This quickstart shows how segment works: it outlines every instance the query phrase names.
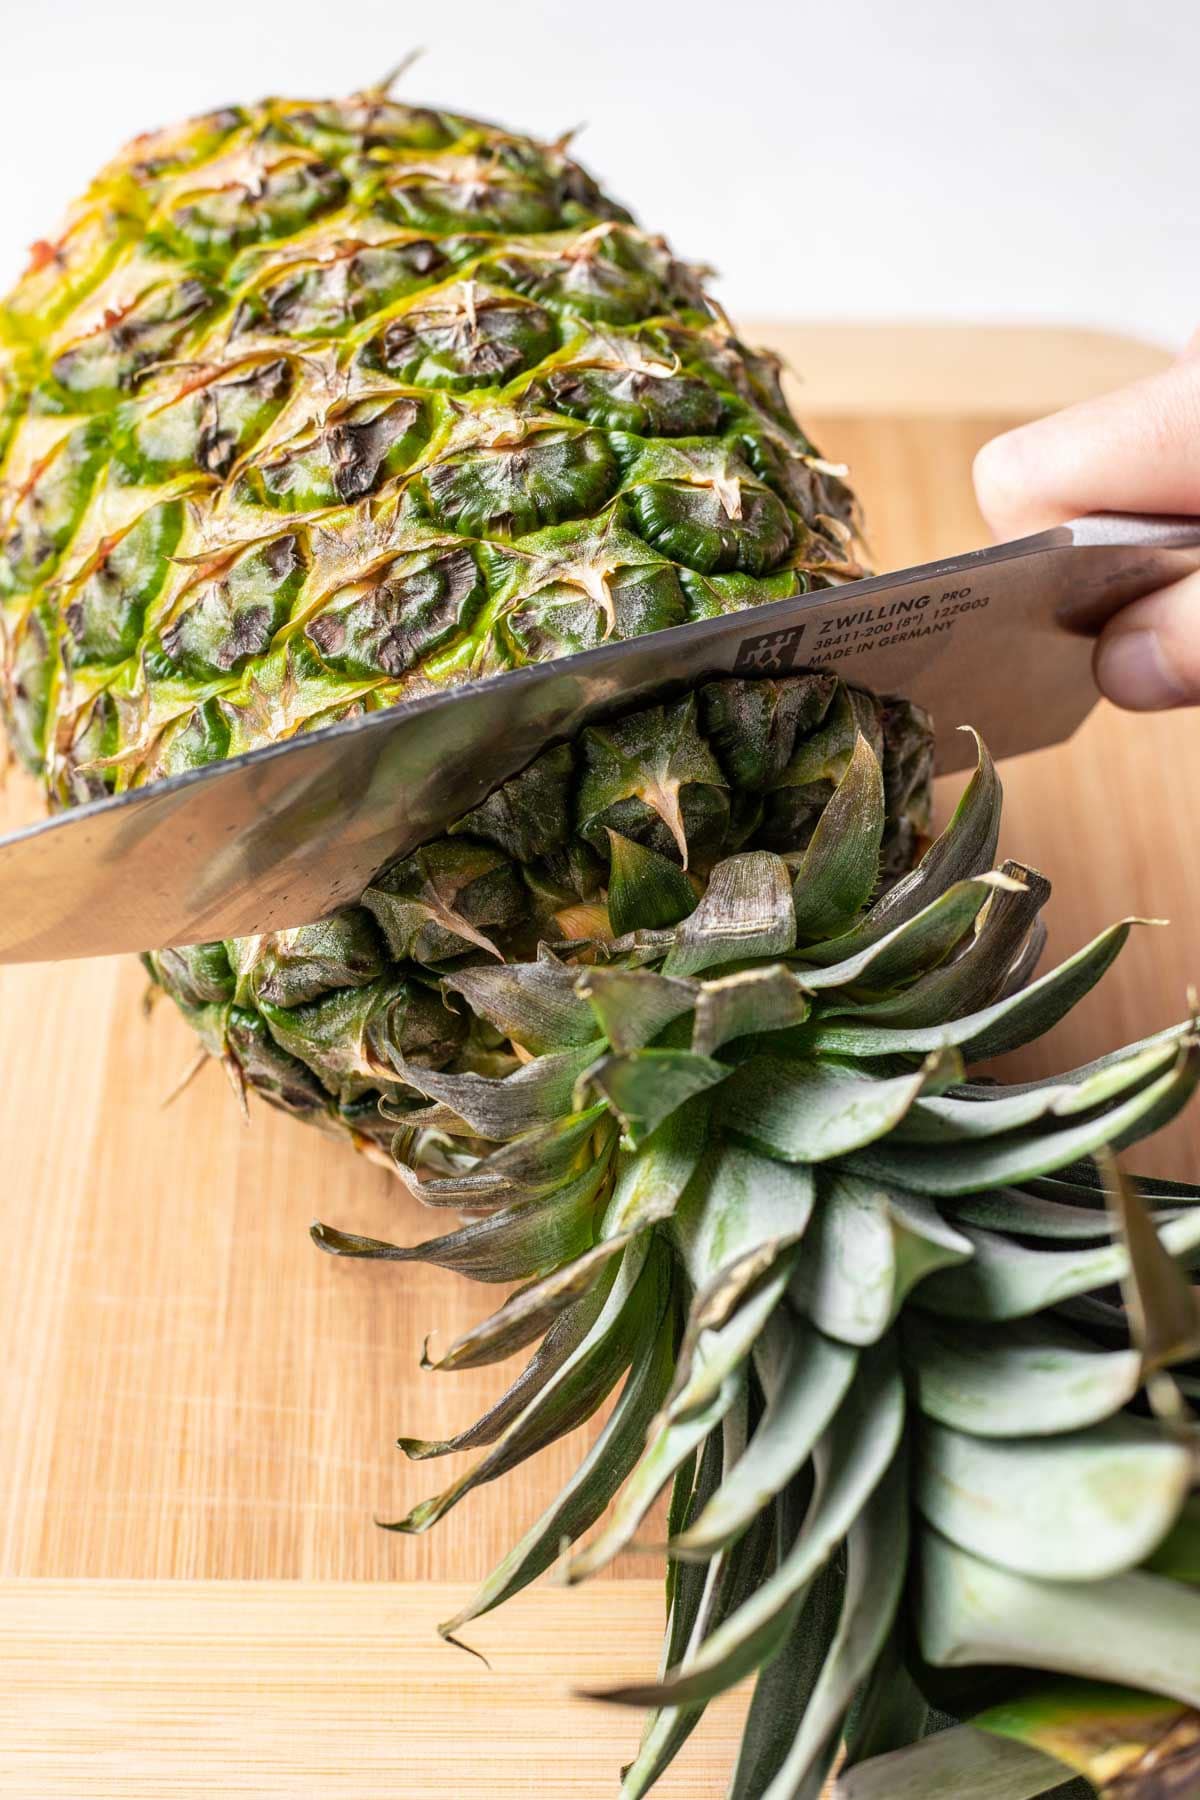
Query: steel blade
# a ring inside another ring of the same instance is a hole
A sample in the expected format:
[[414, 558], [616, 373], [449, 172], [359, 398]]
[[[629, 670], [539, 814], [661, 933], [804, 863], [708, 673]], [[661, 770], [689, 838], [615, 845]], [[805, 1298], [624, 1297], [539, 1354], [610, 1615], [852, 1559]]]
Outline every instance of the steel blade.
[[1068, 737], [1095, 703], [1088, 638], [1123, 604], [1200, 567], [1200, 522], [1105, 515], [1079, 520], [1027, 539], [618, 643], [431, 695], [73, 810], [0, 840], [0, 962], [97, 955], [239, 936], [307, 923], [355, 899], [384, 864], [428, 839], [525, 766], [547, 745], [573, 736], [587, 722], [723, 674], [779, 675], [807, 667], [830, 668], [851, 683], [906, 696], [929, 709], [938, 725], [939, 769], [952, 770], [973, 758], [972, 745], [953, 727], [970, 722], [1000, 758]]

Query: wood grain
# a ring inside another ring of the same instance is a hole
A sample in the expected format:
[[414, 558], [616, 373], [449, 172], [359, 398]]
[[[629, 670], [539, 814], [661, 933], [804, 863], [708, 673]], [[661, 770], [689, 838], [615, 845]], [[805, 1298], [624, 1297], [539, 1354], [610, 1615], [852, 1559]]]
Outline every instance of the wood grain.
[[[167, 1004], [141, 1017], [142, 974], [129, 960], [0, 971], [0, 1136], [7, 1253], [0, 1268], [0, 1577], [43, 1579], [0, 1592], [2, 1793], [74, 1794], [105, 1730], [127, 1745], [128, 1762], [90, 1762], [85, 1791], [101, 1795], [356, 1793], [457, 1796], [485, 1780], [495, 1793], [606, 1794], [637, 1726], [561, 1705], [559, 1665], [586, 1676], [592, 1640], [610, 1668], [651, 1661], [659, 1600], [626, 1580], [500, 1615], [501, 1699], [479, 1701], [466, 1669], [437, 1686], [445, 1655], [428, 1628], [509, 1546], [580, 1456], [577, 1439], [550, 1448], [532, 1467], [473, 1496], [425, 1539], [379, 1533], [370, 1519], [403, 1511], [462, 1465], [408, 1466], [392, 1445], [400, 1430], [440, 1437], [476, 1415], [497, 1385], [496, 1374], [420, 1375], [415, 1360], [427, 1329], [445, 1341], [490, 1308], [488, 1295], [436, 1270], [336, 1263], [311, 1250], [305, 1227], [315, 1214], [351, 1229], [412, 1239], [429, 1223], [398, 1184], [327, 1139], [259, 1106], [247, 1128], [212, 1065], [165, 1111], [158, 1102], [194, 1058], [193, 1039]], [[1054, 952], [1064, 954], [1121, 913], [1170, 915], [1173, 928], [1138, 932], [1102, 990], [1014, 1067], [1021, 1076], [1067, 1066], [1181, 1016], [1189, 980], [1200, 980], [1200, 860], [1194, 840], [1197, 714], [1130, 719], [1102, 707], [1069, 745], [1006, 764], [1006, 849], [1048, 870], [1059, 884], [1049, 912]], [[908, 333], [826, 336], [829, 368], [849, 367], [854, 340], [861, 346], [855, 405], [806, 419], [827, 453], [853, 462], [879, 568], [984, 542], [968, 479], [972, 452], [1006, 422], [1062, 399], [1063, 333], [1027, 334], [1027, 366], [1047, 372], [1043, 402], [1026, 387], [1008, 404], [993, 333], [954, 338], [954, 409], [930, 408], [913, 386], [925, 368]], [[1069, 398], [1155, 364], [1158, 353], [1092, 338], [1071, 347]], [[413, 1763], [412, 1785], [388, 1788], [412, 1682], [420, 1693], [422, 1745], [440, 1730], [463, 1742], [463, 1762]], [[336, 1589], [122, 1588], [131, 1580], [453, 1583], [443, 1596], [404, 1586], [351, 1590], [343, 1613]], [[1194, 1112], [1138, 1157], [1149, 1171], [1196, 1175], [1200, 1127]], [[719, 1793], [729, 1740], [717, 1733], [672, 1793]], [[791, 359], [821, 369], [821, 332], [773, 333]], [[52, 1701], [61, 1732], [49, 1747], [36, 1715], [54, 1699], [56, 1653], [75, 1709]], [[35, 813], [33, 790], [15, 780], [0, 801], [5, 826]], [[222, 1778], [162, 1773], [194, 1741]], [[294, 1731], [327, 1785], [295, 1786]], [[377, 1644], [388, 1673], [377, 1680], [348, 1615], [362, 1601], [362, 1644]], [[403, 1627], [420, 1646], [387, 1663], [384, 1640]], [[67, 1648], [85, 1628], [89, 1594], [100, 1622], [73, 1660]], [[869, 375], [885, 368], [887, 406], [871, 406]], [[264, 1658], [257, 1674], [235, 1656], [241, 1636]], [[327, 1642], [338, 1678], [321, 1688], [320, 1650]], [[645, 1559], [625, 1558], [616, 1576], [646, 1574]], [[269, 1701], [259, 1717], [250, 1694], [260, 1678]]]
[[872, 329], [850, 323], [813, 322], [805, 323], [760, 323], [749, 332], [753, 340], [774, 346], [792, 371], [797, 412], [807, 421], [812, 417], [935, 417], [950, 420], [971, 416], [1032, 416], [1058, 409], [1159, 370], [1169, 359], [1165, 351], [1138, 339], [1075, 328], [907, 323]]
[[[569, 1684], [641, 1677], [656, 1666], [662, 1590], [655, 1581], [601, 1583], [585, 1595], [549, 1588], [525, 1595], [471, 1632], [494, 1667], [430, 1638], [430, 1621], [453, 1609], [455, 1590], [437, 1584], [93, 1582], [0, 1582], [0, 1795], [15, 1800], [212, 1800], [523, 1800], [537, 1792], [552, 1800], [590, 1800], [616, 1794], [619, 1769], [637, 1749], [640, 1715], [571, 1697]], [[664, 1800], [719, 1800], [734, 1758], [745, 1695], [733, 1694], [710, 1708], [685, 1754], [655, 1792]]]

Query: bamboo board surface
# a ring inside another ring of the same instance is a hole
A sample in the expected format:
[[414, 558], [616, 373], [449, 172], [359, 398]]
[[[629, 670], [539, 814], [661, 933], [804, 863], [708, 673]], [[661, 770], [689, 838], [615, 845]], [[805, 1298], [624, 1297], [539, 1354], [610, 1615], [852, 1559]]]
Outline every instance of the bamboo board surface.
[[[566, 1697], [567, 1683], [639, 1676], [655, 1666], [663, 1600], [657, 1581], [604, 1582], [581, 1610], [575, 1593], [551, 1589], [523, 1595], [472, 1633], [494, 1667], [430, 1639], [430, 1620], [453, 1610], [460, 1589], [444, 1584], [79, 1582], [0, 1583], [0, 1797], [6, 1800], [335, 1800], [523, 1800], [537, 1792], [549, 1800], [610, 1800], [639, 1735], [638, 1714]], [[687, 1755], [655, 1792], [664, 1800], [719, 1800], [736, 1753], [741, 1703], [736, 1696], [709, 1709]]]
[[[564, 1675], [652, 1667], [660, 1607], [653, 1563], [630, 1557], [588, 1591], [530, 1596], [479, 1633], [497, 1652], [493, 1682], [432, 1638], [432, 1624], [513, 1543], [581, 1453], [577, 1438], [550, 1448], [526, 1472], [476, 1494], [424, 1539], [376, 1532], [371, 1515], [396, 1516], [442, 1481], [392, 1448], [400, 1430], [441, 1437], [477, 1415], [498, 1384], [488, 1371], [422, 1376], [415, 1363], [426, 1330], [445, 1342], [488, 1308], [487, 1296], [438, 1270], [333, 1262], [310, 1248], [305, 1227], [315, 1214], [349, 1229], [411, 1240], [429, 1230], [415, 1203], [384, 1174], [264, 1106], [243, 1127], [218, 1069], [208, 1066], [168, 1110], [156, 1104], [193, 1059], [193, 1039], [167, 1004], [141, 1018], [141, 971], [122, 960], [0, 971], [0, 1136], [7, 1245], [0, 1288], [0, 1795], [331, 1794], [456, 1800], [482, 1783], [504, 1800], [541, 1784], [552, 1796], [608, 1794], [638, 1731], [635, 1719], [565, 1704]], [[1172, 917], [1171, 930], [1138, 932], [1106, 983], [1043, 1045], [1012, 1062], [1021, 1076], [1068, 1066], [1182, 1016], [1189, 979], [1200, 981], [1200, 861], [1191, 824], [1200, 751], [1197, 714], [1132, 719], [1102, 707], [1069, 745], [1008, 763], [1005, 850], [1048, 870], [1059, 886], [1047, 916], [1059, 955], [1124, 913]], [[1008, 334], [961, 332], [932, 392], [930, 357], [910, 331], [801, 328], [769, 334], [795, 364], [841, 371], [838, 406], [802, 414], [827, 454], [853, 463], [878, 568], [916, 561], [985, 541], [969, 485], [972, 452], [1004, 423], [1153, 367], [1159, 354], [1122, 341], [1052, 331]], [[676, 1795], [720, 1794], [732, 1727], [720, 1721], [686, 1756]], [[1148, 1172], [1196, 1175], [1200, 1121], [1195, 1111], [1138, 1158]], [[32, 790], [15, 780], [0, 800], [4, 828], [35, 815]], [[406, 1584], [331, 1590], [320, 1581]], [[44, 1709], [63, 1726], [48, 1749]]]

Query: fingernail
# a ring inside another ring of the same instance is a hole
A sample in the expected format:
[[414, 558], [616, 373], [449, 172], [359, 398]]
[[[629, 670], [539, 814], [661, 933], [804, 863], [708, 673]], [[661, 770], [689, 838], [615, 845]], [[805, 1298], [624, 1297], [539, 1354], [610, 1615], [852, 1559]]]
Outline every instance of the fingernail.
[[1136, 628], [1116, 633], [1102, 642], [1097, 652], [1096, 673], [1098, 683], [1106, 695], [1118, 705], [1133, 710], [1159, 710], [1179, 705], [1189, 697], [1175, 677], [1163, 651], [1159, 635], [1150, 628]]

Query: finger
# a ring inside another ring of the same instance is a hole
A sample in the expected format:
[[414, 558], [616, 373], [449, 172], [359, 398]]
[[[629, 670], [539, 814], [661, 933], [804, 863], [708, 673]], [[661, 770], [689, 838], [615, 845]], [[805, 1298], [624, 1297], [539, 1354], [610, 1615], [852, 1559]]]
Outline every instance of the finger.
[[1200, 358], [1185, 358], [1168, 369], [1115, 392], [1083, 403], [992, 440], [977, 456], [974, 471], [979, 504], [998, 538], [1019, 536], [1091, 511], [1139, 511], [1157, 513], [1200, 513]]
[[1127, 606], [1107, 625], [1095, 648], [1094, 667], [1098, 686], [1117, 705], [1139, 712], [1200, 703], [1200, 573]]

